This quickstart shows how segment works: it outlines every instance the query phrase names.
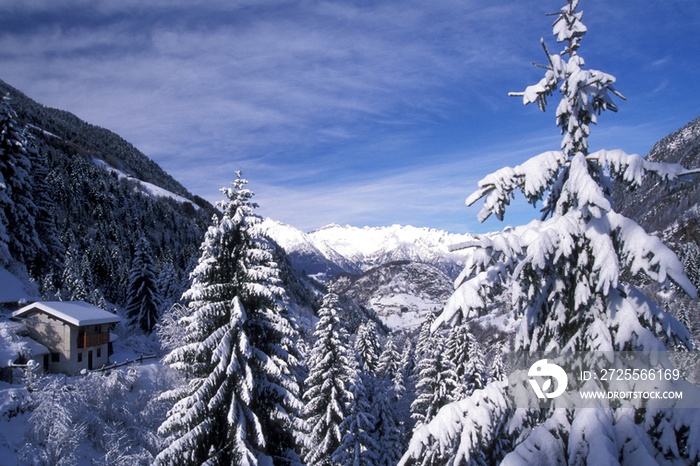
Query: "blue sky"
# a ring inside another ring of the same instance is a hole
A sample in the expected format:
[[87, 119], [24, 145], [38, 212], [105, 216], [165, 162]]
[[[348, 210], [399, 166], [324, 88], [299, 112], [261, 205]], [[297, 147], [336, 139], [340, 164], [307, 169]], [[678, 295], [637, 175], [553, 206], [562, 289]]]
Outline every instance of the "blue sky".
[[[499, 230], [509, 224], [521, 224], [536, 216], [536, 210], [516, 200], [502, 223], [492, 218], [482, 225], [475, 220], [480, 206], [468, 208], [463, 203], [483, 176], [503, 166], [517, 164], [545, 150], [558, 149], [561, 137], [554, 121], [555, 97], [545, 114], [506, 93], [521, 90], [542, 78], [542, 71], [529, 63], [546, 61], [538, 40], [544, 36], [551, 51], [561, 50], [551, 35], [551, 18], [544, 15], [562, 8], [566, 1], [533, 0], [329, 1], [174, 1], [11, 0], [0, 2], [0, 78], [47, 106], [69, 110], [86, 121], [110, 129], [130, 141], [193, 192], [213, 202], [221, 198], [220, 188], [229, 184], [240, 167], [264, 215], [307, 231], [333, 222], [361, 227], [399, 224], [442, 229], [457, 233]], [[588, 31], [579, 53], [590, 67], [614, 75], [628, 102], [619, 102], [620, 112], [604, 114], [590, 136], [591, 150], [617, 148], [645, 155], [655, 141], [700, 116], [700, 0], [580, 0]]]

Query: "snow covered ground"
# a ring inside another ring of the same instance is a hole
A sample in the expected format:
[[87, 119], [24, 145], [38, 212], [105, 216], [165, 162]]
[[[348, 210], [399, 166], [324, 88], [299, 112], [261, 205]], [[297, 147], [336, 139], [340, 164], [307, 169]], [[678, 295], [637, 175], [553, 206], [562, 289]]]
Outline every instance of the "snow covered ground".
[[60, 137], [44, 129], [37, 126], [31, 124], [27, 124], [27, 127], [39, 131], [45, 135], [49, 136], [54, 138], [61, 139]]
[[27, 421], [29, 416], [26, 412], [10, 416], [11, 414], [15, 413], [26, 403], [27, 393], [26, 389], [22, 386], [14, 385], [4, 382], [0, 382], [0, 464], [20, 464], [17, 455], [17, 451], [23, 444], [23, 437], [27, 427]]
[[419, 327], [430, 312], [434, 312], [440, 309], [444, 303], [437, 303], [422, 299], [416, 296], [404, 293], [398, 293], [391, 295], [386, 295], [379, 298], [373, 298], [370, 302], [370, 307], [375, 310], [383, 323], [393, 330], [412, 330]]
[[[28, 409], [30, 400], [30, 395], [24, 385], [0, 382], [0, 465], [28, 464], [22, 462], [20, 450], [26, 445], [26, 434], [32, 426], [30, 419], [31, 413]], [[172, 371], [157, 360], [151, 360], [151, 362], [127, 366], [116, 370], [126, 373], [130, 367], [136, 367], [137, 375], [131, 390], [124, 394], [126, 403], [136, 409], [144, 406], [147, 400], [155, 394], [172, 387], [173, 381]], [[76, 450], [75, 466], [88, 466], [96, 464], [103, 464], [105, 452], [88, 440], [84, 438]], [[50, 375], [49, 378], [56, 378], [68, 384], [79, 382], [84, 376], [66, 377], [62, 375]], [[139, 355], [126, 352], [115, 354], [115, 361], [131, 359]]]
[[28, 291], [29, 286], [24, 283], [9, 271], [2, 267], [0, 267], [0, 303], [20, 302], [39, 299], [35, 296], [32, 296]]
[[[414, 330], [418, 328], [431, 312], [435, 313], [441, 310], [444, 304], [428, 301], [409, 294], [399, 293], [395, 295], [372, 299], [369, 306], [376, 310], [379, 317], [385, 325], [394, 331], [409, 330]], [[510, 334], [516, 332], [519, 321], [511, 311], [506, 313], [490, 314], [474, 319], [474, 322], [485, 328], [491, 327], [499, 331]]]

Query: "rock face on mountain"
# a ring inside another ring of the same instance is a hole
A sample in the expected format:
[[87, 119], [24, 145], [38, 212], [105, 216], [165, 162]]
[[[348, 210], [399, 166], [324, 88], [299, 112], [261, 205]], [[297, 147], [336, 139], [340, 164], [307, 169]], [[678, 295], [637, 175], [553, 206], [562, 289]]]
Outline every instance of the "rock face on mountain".
[[350, 297], [355, 301], [367, 307], [374, 309], [385, 324], [394, 329], [405, 329], [417, 326], [425, 317], [427, 313], [440, 310], [454, 290], [451, 279], [434, 265], [408, 261], [394, 261], [371, 269], [360, 275], [347, 273], [340, 274], [328, 280], [325, 284], [337, 294]]
[[268, 219], [261, 225], [270, 237], [285, 249], [296, 269], [325, 280], [342, 272], [360, 274], [372, 268], [394, 261], [412, 261], [433, 265], [449, 277], [454, 278], [461, 272], [462, 262], [466, 256], [466, 252], [450, 252], [449, 246], [469, 239], [471, 235], [459, 235], [433, 229], [394, 225], [389, 227], [369, 228], [358, 228], [333, 224], [308, 233], [304, 233], [288, 225]]
[[[700, 181], [697, 176], [693, 182], [680, 182], [666, 189], [659, 185], [659, 180], [648, 179], [638, 188], [632, 191], [625, 190], [618, 186], [614, 191], [614, 199], [616, 211], [634, 220], [648, 231], [662, 231], [666, 229], [695, 208], [700, 202]], [[678, 163], [687, 168], [695, 168], [700, 167], [700, 116], [679, 130], [659, 140], [652, 148], [645, 158], [650, 161], [657, 162]]]

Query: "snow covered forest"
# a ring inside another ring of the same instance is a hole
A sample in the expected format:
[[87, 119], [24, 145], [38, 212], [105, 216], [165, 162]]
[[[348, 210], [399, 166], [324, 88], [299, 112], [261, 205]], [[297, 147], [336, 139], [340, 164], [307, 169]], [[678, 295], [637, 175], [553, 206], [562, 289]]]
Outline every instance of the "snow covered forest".
[[[553, 354], [633, 351], [647, 357], [672, 350], [681, 354], [683, 374], [697, 385], [698, 312], [696, 300], [700, 277], [700, 190], [694, 177], [700, 165], [700, 118], [656, 145], [646, 158], [617, 149], [589, 152], [587, 139], [604, 111], [616, 112], [623, 97], [610, 74], [587, 68], [579, 52], [587, 31], [577, 0], [571, 0], [551, 17], [559, 50], [551, 50], [542, 39], [544, 78], [514, 95], [543, 110], [553, 105], [562, 146], [486, 176], [466, 203], [484, 202], [478, 218], [502, 217], [516, 194], [541, 208], [541, 219], [499, 232], [465, 237], [443, 254], [434, 249], [401, 262], [385, 251], [353, 263], [336, 253], [319, 258], [273, 237], [274, 227], [257, 215], [254, 194], [240, 170], [215, 207], [191, 193], [130, 144], [107, 130], [90, 125], [65, 112], [44, 107], [0, 80], [0, 268], [22, 282], [21, 300], [84, 301], [121, 316], [111, 361], [153, 354], [156, 359], [113, 369], [73, 375], [46, 374], [33, 364], [11, 370], [11, 381], [0, 381], [0, 463], [43, 465], [306, 465], [310, 466], [469, 465], [679, 465], [700, 463], [700, 408], [681, 403], [664, 409], [591, 400], [585, 407], [575, 406], [567, 393], [545, 406], [513, 406], [508, 393], [525, 379], [509, 376], [506, 358], [511, 354]], [[422, 320], [389, 320], [375, 310], [389, 288], [440, 306], [414, 314]], [[31, 354], [11, 354], [21, 336], [18, 324], [0, 326], [0, 354], [26, 363]], [[5, 321], [17, 307], [16, 290], [0, 284], [0, 320]], [[700, 399], [700, 387], [679, 382], [687, 401]], [[370, 279], [359, 279], [360, 261], [371, 264]], [[454, 277], [454, 289], [446, 292], [441, 268]], [[309, 275], [299, 263], [320, 265], [323, 274]], [[604, 381], [594, 380], [597, 389], [606, 390]]]

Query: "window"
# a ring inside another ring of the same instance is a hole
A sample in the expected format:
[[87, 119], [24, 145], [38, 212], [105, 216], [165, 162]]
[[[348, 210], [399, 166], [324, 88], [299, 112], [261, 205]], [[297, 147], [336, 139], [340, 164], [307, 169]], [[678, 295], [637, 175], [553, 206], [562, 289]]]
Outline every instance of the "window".
[[60, 353], [51, 353], [51, 362], [55, 363], [60, 362]]
[[96, 353], [96, 357], [99, 358], [101, 357], [101, 348], [97, 348]]
[[78, 362], [82, 362], [82, 352], [79, 352], [77, 355], [77, 360]]

